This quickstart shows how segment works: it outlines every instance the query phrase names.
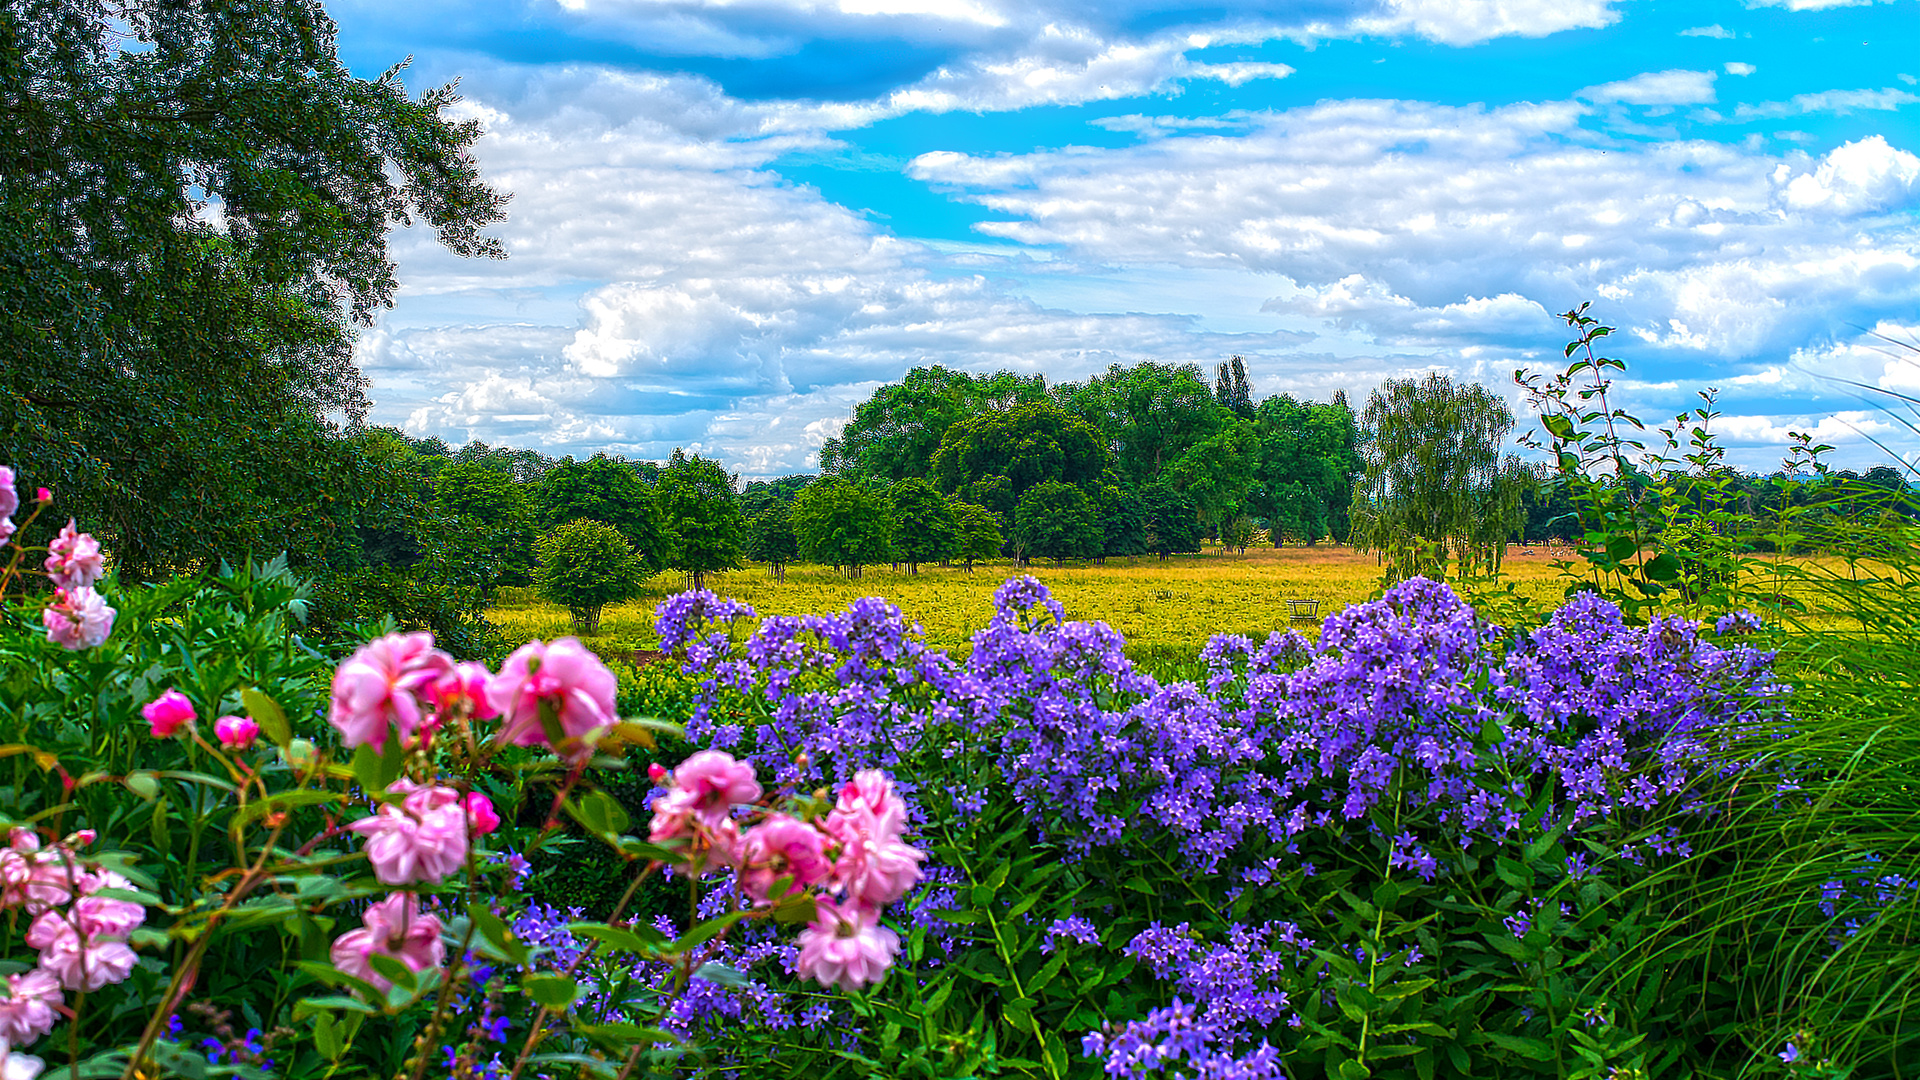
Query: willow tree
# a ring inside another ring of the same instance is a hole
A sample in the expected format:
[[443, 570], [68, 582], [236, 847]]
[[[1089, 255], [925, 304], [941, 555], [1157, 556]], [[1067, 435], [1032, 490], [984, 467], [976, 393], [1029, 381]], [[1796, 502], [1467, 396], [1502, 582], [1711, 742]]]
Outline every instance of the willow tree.
[[1500, 446], [1513, 429], [1514, 416], [1502, 400], [1478, 384], [1457, 384], [1447, 375], [1434, 373], [1421, 380], [1389, 380], [1371, 396], [1361, 419], [1361, 474], [1355, 482], [1350, 541], [1357, 549], [1379, 551], [1393, 580], [1420, 574], [1444, 579], [1450, 560], [1464, 577], [1497, 571], [1509, 539], [1521, 520], [1523, 491], [1533, 481], [1516, 455], [1501, 456]]

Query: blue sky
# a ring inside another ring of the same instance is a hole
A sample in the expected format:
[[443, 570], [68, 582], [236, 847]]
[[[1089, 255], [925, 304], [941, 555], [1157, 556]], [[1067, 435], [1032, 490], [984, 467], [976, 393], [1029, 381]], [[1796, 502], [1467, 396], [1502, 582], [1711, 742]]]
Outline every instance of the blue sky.
[[458, 77], [465, 99], [450, 112], [487, 130], [473, 150], [488, 181], [510, 193], [503, 262], [455, 259], [422, 228], [395, 231], [400, 297], [358, 344], [380, 421], [459, 444], [473, 438], [560, 453], [665, 457], [676, 445], [717, 457], [748, 477], [808, 470], [856, 403], [916, 365], [1037, 372], [1057, 382], [1144, 360], [1212, 364], [1243, 354], [1258, 392], [1363, 399], [1383, 379], [1443, 370], [1506, 394], [1528, 426], [1512, 371], [1557, 369], [1565, 331], [1553, 314], [1591, 299], [1630, 367], [1619, 396], [1650, 422], [1668, 418], [1717, 386], [1725, 437], [1744, 467], [1774, 468], [1790, 430], [1815, 431], [1847, 466], [1920, 452], [1920, 443], [1840, 379], [1920, 396], [1920, 366], [1872, 335], [1920, 340], [1920, 2], [1673, 3], [1650, 0], [1321, 0], [1233, 3], [1060, 0], [587, 0], [476, 3], [330, 3], [344, 63], [367, 79], [412, 54], [404, 82], [414, 94]]

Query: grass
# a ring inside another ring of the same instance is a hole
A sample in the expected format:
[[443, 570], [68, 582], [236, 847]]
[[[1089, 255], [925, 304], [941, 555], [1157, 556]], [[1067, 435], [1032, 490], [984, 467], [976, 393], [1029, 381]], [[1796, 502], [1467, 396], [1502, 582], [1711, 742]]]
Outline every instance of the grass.
[[[1210, 551], [1201, 555], [1109, 560], [1107, 564], [1032, 565], [1022, 570], [1005, 559], [966, 569], [924, 565], [916, 576], [882, 565], [851, 581], [825, 566], [789, 566], [784, 582], [774, 580], [762, 567], [709, 577], [709, 589], [751, 603], [761, 615], [798, 615], [842, 611], [856, 598], [878, 595], [900, 606], [909, 619], [920, 622], [931, 644], [964, 654], [971, 636], [992, 618], [992, 594], [1007, 577], [1023, 571], [1041, 579], [1074, 620], [1104, 621], [1123, 634], [1135, 655], [1192, 652], [1214, 633], [1241, 633], [1256, 639], [1290, 626], [1316, 633], [1320, 619], [1292, 620], [1289, 599], [1316, 599], [1320, 618], [1373, 595], [1380, 569], [1373, 556], [1342, 547], [1249, 548], [1245, 554]], [[642, 598], [608, 608], [590, 644], [603, 654], [656, 647], [651, 610], [661, 599], [685, 586], [681, 574], [655, 576]], [[523, 590], [507, 589], [487, 616], [512, 642], [574, 634], [567, 612]], [[1551, 607], [1564, 589], [1543, 547], [1531, 556], [1517, 553], [1506, 562], [1506, 575], [1522, 593]]]

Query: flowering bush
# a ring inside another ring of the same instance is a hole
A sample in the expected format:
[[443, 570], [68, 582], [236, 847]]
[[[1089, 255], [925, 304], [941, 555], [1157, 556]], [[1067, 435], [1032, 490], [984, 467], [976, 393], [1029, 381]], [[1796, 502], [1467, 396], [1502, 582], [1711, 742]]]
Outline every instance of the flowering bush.
[[[123, 618], [94, 589], [106, 567], [98, 545], [72, 523], [51, 542], [44, 569], [57, 591], [38, 619], [13, 607], [0, 630], [0, 756], [13, 759], [0, 897], [18, 935], [0, 1008], [0, 1076], [32, 1078], [46, 1066], [24, 1050], [58, 1045], [78, 1075], [273, 1074], [290, 1076], [539, 1074], [649, 1071], [687, 1051], [671, 1013], [741, 924], [798, 923], [799, 976], [851, 989], [880, 982], [900, 946], [883, 910], [917, 882], [922, 853], [901, 841], [905, 807], [883, 772], [851, 771], [837, 800], [757, 784], [752, 767], [712, 753], [659, 776], [685, 779], [683, 826], [632, 837], [624, 811], [591, 783], [597, 771], [627, 769], [626, 752], [678, 732], [672, 724], [619, 716], [614, 675], [575, 639], [527, 643], [497, 669], [452, 660], [426, 633], [381, 632], [336, 666], [299, 637], [305, 590], [277, 563], [115, 595]], [[628, 899], [652, 876], [717, 876], [738, 907], [669, 936], [616, 910], [608, 921], [569, 920], [564, 932], [587, 942], [564, 951], [516, 936], [524, 855], [560, 841], [566, 817], [630, 864]], [[589, 964], [645, 972], [651, 984], [613, 1019], [592, 1011], [576, 969]], [[13, 474], [0, 469], [0, 522], [12, 537]]]

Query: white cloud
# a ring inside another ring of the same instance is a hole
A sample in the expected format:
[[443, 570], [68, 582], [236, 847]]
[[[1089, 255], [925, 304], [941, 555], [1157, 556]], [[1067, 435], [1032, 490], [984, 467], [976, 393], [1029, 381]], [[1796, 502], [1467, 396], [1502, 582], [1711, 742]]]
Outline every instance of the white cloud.
[[1715, 102], [1714, 82], [1717, 76], [1714, 72], [1677, 69], [1641, 74], [1628, 79], [1585, 88], [1575, 95], [1580, 99], [1595, 102], [1618, 102], [1637, 105], [1674, 105], [1705, 104]]
[[1920, 101], [1920, 97], [1894, 88], [1877, 90], [1834, 90], [1796, 95], [1787, 102], [1766, 102], [1755, 105], [1742, 104], [1735, 108], [1735, 119], [1778, 117], [1828, 112], [1845, 115], [1857, 110], [1871, 110], [1890, 111]]
[[1679, 36], [1706, 37], [1720, 39], [1731, 39], [1735, 37], [1734, 33], [1717, 24], [1694, 27], [1679, 31]]
[[1742, 62], [1728, 62], [1723, 65], [1725, 71], [1729, 74], [1743, 77], [1753, 75], [1758, 69], [1755, 65]]
[[1300, 288], [1292, 295], [1272, 298], [1262, 307], [1264, 311], [1310, 317], [1339, 330], [1367, 332], [1376, 342], [1401, 346], [1470, 344], [1490, 340], [1550, 337], [1559, 323], [1536, 301], [1508, 292], [1495, 297], [1469, 297], [1463, 301], [1437, 306], [1423, 306], [1360, 274], [1352, 274], [1326, 286]]
[[1821, 208], [1846, 213], [1855, 213], [1903, 207], [1916, 193], [1916, 180], [1920, 178], [1920, 157], [1891, 147], [1882, 136], [1877, 135], [1839, 147], [1829, 153], [1814, 171], [1793, 176], [1782, 190], [1785, 203], [1796, 208]]
[[1385, 14], [1354, 19], [1353, 29], [1370, 34], [1414, 34], [1447, 45], [1466, 46], [1505, 36], [1540, 37], [1568, 30], [1610, 26], [1621, 17], [1608, 0], [1387, 0]]

